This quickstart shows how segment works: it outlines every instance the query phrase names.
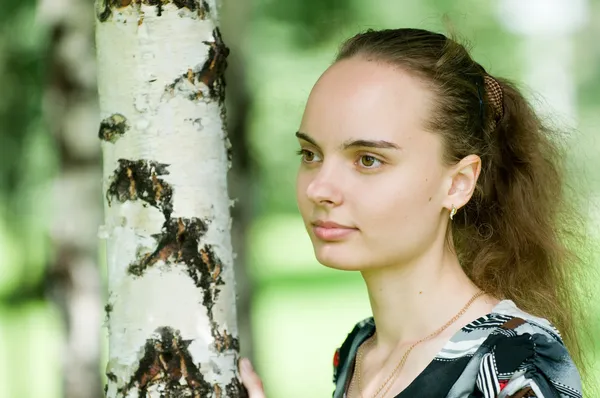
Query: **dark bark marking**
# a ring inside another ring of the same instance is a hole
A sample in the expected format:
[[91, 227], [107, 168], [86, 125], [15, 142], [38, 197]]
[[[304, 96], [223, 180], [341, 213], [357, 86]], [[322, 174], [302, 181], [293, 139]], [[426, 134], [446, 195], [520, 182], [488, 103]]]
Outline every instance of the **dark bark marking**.
[[109, 142], [114, 143], [126, 133], [130, 128], [126, 117], [121, 114], [116, 113], [102, 120], [100, 125], [99, 132], [99, 139]]
[[185, 7], [191, 10], [191, 11], [195, 11], [197, 9], [197, 5], [198, 5], [196, 0], [173, 0], [173, 4], [174, 4], [180, 9]]
[[199, 80], [209, 88], [209, 92], [212, 99], [219, 101], [219, 103], [223, 103], [225, 99], [225, 82], [224, 75], [227, 65], [227, 57], [230, 51], [223, 41], [219, 28], [218, 27], [213, 30], [213, 35], [214, 41], [210, 42], [206, 41], [202, 42], [209, 46], [209, 55], [207, 60], [200, 71]]
[[169, 2], [169, 0], [145, 0], [139, 1], [141, 0], [134, 0], [138, 3], [140, 3], [152, 6], [156, 6], [157, 10], [156, 12], [158, 17], [162, 16], [163, 8], [163, 6]]
[[110, 315], [113, 310], [113, 308], [112, 304], [108, 303], [109, 304], [106, 304], [104, 308], [106, 317], [106, 321], [108, 322], [110, 318]]
[[107, 372], [106, 375], [108, 380], [114, 383], [118, 382], [117, 381], [117, 376], [112, 372]]
[[232, 379], [232, 381], [228, 384], [225, 386], [226, 397], [247, 398], [248, 398], [248, 394], [246, 389], [243, 386], [239, 379], [237, 377]]
[[217, 352], [222, 353], [228, 350], [233, 350], [237, 352], [239, 351], [239, 339], [226, 332], [228, 330], [224, 330], [222, 334], [219, 332], [216, 324], [213, 323], [212, 334], [215, 339], [214, 346]]
[[227, 116], [227, 110], [225, 106], [222, 106], [221, 109], [220, 116], [222, 123], [222, 127], [225, 139], [225, 145], [229, 169], [231, 169], [233, 158], [233, 147], [231, 142], [229, 139], [228, 134], [229, 130]]
[[192, 121], [193, 125], [196, 126], [199, 131], [203, 130], [204, 126], [202, 124], [202, 120], [201, 118], [197, 118]]
[[163, 226], [163, 232], [153, 236], [158, 243], [154, 252], [143, 255], [140, 261], [130, 265], [127, 272], [140, 278], [147, 269], [162, 260], [165, 264], [182, 263], [186, 265], [186, 271], [196, 286], [203, 290], [203, 305], [208, 309], [209, 315], [215, 302], [218, 298], [219, 292], [218, 285], [225, 285], [221, 276], [222, 268], [222, 263], [209, 245], [204, 245], [203, 249], [198, 249], [201, 239], [207, 230], [207, 223], [197, 218], [188, 219], [178, 218], [167, 221]]
[[97, 17], [100, 23], [107, 21], [110, 16], [112, 13], [113, 12], [109, 9], [111, 8], [105, 7], [101, 12], [97, 13]]
[[100, 22], [105, 22], [109, 19], [112, 14], [113, 9], [123, 8], [129, 6], [133, 2], [137, 2], [137, 0], [104, 0], [103, 5], [103, 10], [96, 14]]
[[[194, 363], [188, 348], [192, 340], [183, 340], [179, 331], [168, 327], [160, 327], [155, 332], [159, 337], [148, 339], [144, 347], [144, 354], [138, 364], [137, 369], [129, 382], [124, 388], [119, 388], [118, 393], [124, 397], [135, 386], [138, 390], [138, 398], [144, 398], [148, 396], [148, 390], [151, 386], [159, 384], [165, 387], [162, 397], [167, 398], [189, 397], [198, 398], [212, 396], [213, 386], [205, 380], [200, 370], [200, 366]], [[182, 385], [180, 381], [183, 377], [186, 384]]]
[[175, 4], [179, 9], [183, 8], [187, 8], [191, 11], [198, 11], [198, 15], [204, 20], [206, 15], [210, 10], [208, 4], [205, 0], [172, 0], [173, 4]]
[[201, 0], [201, 6], [198, 10], [198, 16], [202, 19], [207, 19], [208, 16], [210, 12], [210, 8], [208, 2], [204, 0]]
[[228, 138], [226, 138], [227, 142], [226, 147], [227, 159], [229, 164], [229, 168], [231, 168], [233, 159], [233, 151], [231, 143]]
[[199, 258], [195, 262], [195, 266], [188, 265], [188, 274], [194, 281], [197, 287], [202, 288], [204, 293], [203, 301], [203, 305], [207, 307], [212, 320], [212, 308], [219, 295], [220, 291], [217, 286], [225, 284], [221, 276], [222, 268], [222, 264], [215, 254], [213, 250], [209, 245], [205, 245], [199, 252]]
[[139, 199], [162, 211], [166, 219], [169, 219], [173, 210], [172, 203], [172, 189], [170, 185], [158, 177], [164, 175], [168, 175], [167, 165], [148, 160], [142, 160], [132, 161], [124, 159], [119, 159], [119, 165], [112, 178], [112, 182], [107, 192], [108, 205], [111, 206], [111, 198], [115, 198], [122, 203], [128, 200], [133, 201]]
[[193, 12], [196, 12], [200, 19], [206, 19], [208, 14], [210, 11], [208, 3], [204, 0], [104, 0], [103, 9], [97, 15], [100, 22], [104, 22], [108, 20], [111, 15], [113, 10], [123, 8], [132, 5], [138, 5], [143, 4], [151, 6], [156, 6], [157, 10], [156, 11], [157, 16], [161, 17], [164, 10], [164, 6], [169, 3], [176, 5], [179, 9], [186, 8]]
[[165, 93], [173, 95], [177, 91], [189, 91], [190, 83], [195, 89], [187, 98], [193, 101], [204, 98], [203, 90], [197, 87], [201, 83], [208, 88], [208, 99], [223, 104], [225, 99], [225, 82], [224, 75], [227, 65], [226, 59], [229, 54], [229, 50], [223, 42], [219, 29], [215, 28], [213, 32], [214, 41], [203, 41], [203, 43], [209, 46], [208, 58], [199, 70], [190, 69], [179, 77], [172, 83], [166, 86]]
[[207, 224], [198, 218], [187, 219], [181, 218], [170, 219], [163, 224], [162, 232], [152, 236], [157, 242], [157, 247], [155, 251], [144, 256], [139, 263], [130, 265], [129, 272], [134, 275], [141, 276], [146, 269], [152, 266], [158, 261], [162, 261], [166, 263], [173, 262], [184, 262], [189, 266], [194, 266], [200, 259], [200, 254], [198, 248], [199, 242], [201, 238], [207, 231]]

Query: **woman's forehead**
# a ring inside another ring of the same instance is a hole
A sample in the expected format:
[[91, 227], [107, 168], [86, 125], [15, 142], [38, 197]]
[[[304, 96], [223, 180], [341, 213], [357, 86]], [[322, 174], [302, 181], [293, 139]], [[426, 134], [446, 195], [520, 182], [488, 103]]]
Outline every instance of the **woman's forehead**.
[[300, 130], [309, 134], [318, 136], [324, 133], [339, 135], [339, 139], [362, 136], [379, 135], [381, 139], [393, 139], [398, 133], [423, 130], [424, 120], [428, 115], [431, 99], [431, 93], [420, 81], [402, 70], [380, 62], [373, 62], [358, 58], [354, 58], [341, 61], [331, 66], [321, 77], [312, 90], [307, 103]]

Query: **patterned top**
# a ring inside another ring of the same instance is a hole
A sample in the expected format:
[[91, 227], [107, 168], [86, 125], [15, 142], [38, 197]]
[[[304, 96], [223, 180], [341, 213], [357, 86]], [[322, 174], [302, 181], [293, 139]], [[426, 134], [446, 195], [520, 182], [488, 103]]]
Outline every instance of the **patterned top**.
[[[490, 314], [481, 317], [465, 326], [453, 336], [417, 378], [395, 398], [522, 398], [527, 397], [550, 398], [583, 398], [580, 376], [562, 341], [560, 334], [546, 319], [535, 317], [522, 311], [510, 300], [503, 300], [496, 305]], [[350, 333], [340, 348], [336, 350], [334, 358], [334, 378], [335, 390], [332, 398], [345, 398], [345, 392], [350, 382], [358, 347], [376, 331], [373, 317], [360, 321]]]

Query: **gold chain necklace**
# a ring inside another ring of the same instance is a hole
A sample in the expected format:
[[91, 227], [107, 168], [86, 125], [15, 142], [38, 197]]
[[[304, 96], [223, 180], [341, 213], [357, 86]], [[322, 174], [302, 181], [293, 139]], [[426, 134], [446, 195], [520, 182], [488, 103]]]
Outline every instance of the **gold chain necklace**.
[[[393, 385], [394, 384], [389, 382], [396, 379], [404, 365], [411, 351], [419, 344], [437, 336], [460, 318], [467, 310], [476, 299], [485, 294], [483, 291], [478, 291], [467, 303], [458, 314], [457, 314], [443, 326], [428, 336], [412, 344], [405, 353], [398, 364], [382, 385], [378, 389], [371, 398], [376, 398], [386, 385], [388, 385], [381, 398], [385, 397], [385, 396]], [[355, 371], [358, 387], [360, 397], [363, 398], [361, 382], [362, 354], [362, 349], [366, 344], [362, 344], [363, 347], [359, 347], [355, 367]], [[354, 383], [351, 381], [349, 388], [348, 395], [350, 395]], [[374, 335], [366, 342], [372, 344]]]

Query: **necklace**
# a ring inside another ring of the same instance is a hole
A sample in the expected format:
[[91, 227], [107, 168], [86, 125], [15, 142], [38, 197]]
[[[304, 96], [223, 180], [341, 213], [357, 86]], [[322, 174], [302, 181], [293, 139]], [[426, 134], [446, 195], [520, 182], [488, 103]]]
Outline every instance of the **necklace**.
[[[485, 294], [483, 291], [479, 291], [466, 304], [459, 313], [458, 313], [444, 325], [429, 335], [412, 344], [406, 351], [398, 364], [384, 382], [377, 390], [371, 398], [376, 398], [385, 387], [381, 398], [385, 397], [388, 392], [393, 385], [393, 381], [396, 379], [404, 365], [411, 351], [419, 344], [435, 337], [442, 333], [446, 329], [460, 318], [467, 310], [476, 299]], [[361, 380], [362, 357], [363, 352], [361, 349], [363, 347], [359, 347], [356, 361], [355, 370], [358, 387], [359, 397], [363, 398]], [[372, 344], [375, 334], [365, 343]], [[348, 396], [353, 388], [353, 382], [351, 382], [349, 387]]]

